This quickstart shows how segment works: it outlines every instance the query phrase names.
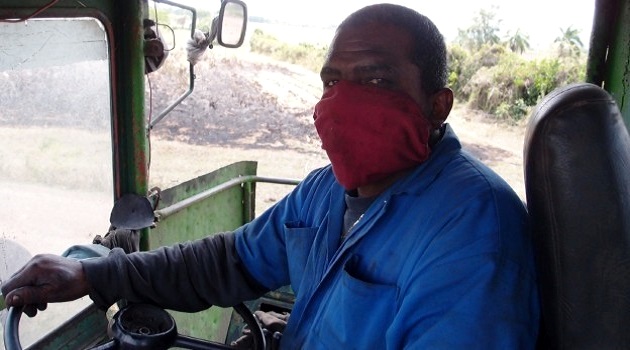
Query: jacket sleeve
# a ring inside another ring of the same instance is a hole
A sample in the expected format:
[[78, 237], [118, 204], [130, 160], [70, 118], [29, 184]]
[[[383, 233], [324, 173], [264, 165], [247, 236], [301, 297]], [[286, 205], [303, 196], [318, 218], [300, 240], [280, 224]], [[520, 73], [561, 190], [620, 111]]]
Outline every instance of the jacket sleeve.
[[423, 263], [415, 264], [404, 291], [405, 299], [391, 328], [392, 333], [404, 330], [405, 334], [399, 334], [404, 344], [397, 344], [396, 348], [415, 349], [429, 348], [454, 349], [534, 349], [538, 330], [539, 308], [536, 279], [527, 214], [519, 200], [510, 200], [497, 192], [480, 193], [467, 202], [457, 201], [458, 207], [449, 207], [451, 225], [439, 224], [431, 243], [431, 248], [423, 253]]
[[107, 257], [87, 259], [81, 262], [91, 287], [90, 297], [100, 308], [106, 308], [122, 298], [132, 302], [144, 302], [153, 303], [164, 308], [186, 312], [196, 312], [214, 305], [223, 307], [232, 306], [240, 302], [256, 298], [268, 291], [249, 276], [236, 252], [233, 233], [221, 233], [198, 240], [179, 244], [150, 251], [125, 254], [121, 249], [115, 248]]

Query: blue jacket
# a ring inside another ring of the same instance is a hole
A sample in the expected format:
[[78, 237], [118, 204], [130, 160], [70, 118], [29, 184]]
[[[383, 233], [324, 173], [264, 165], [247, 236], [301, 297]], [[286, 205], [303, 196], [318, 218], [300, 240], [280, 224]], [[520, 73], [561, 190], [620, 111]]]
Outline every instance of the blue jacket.
[[537, 335], [539, 311], [534, 265], [526, 212], [522, 201], [500, 177], [464, 151], [448, 125], [443, 139], [433, 148], [431, 158], [379, 196], [349, 233], [345, 241], [340, 245], [344, 208], [344, 189], [336, 182], [330, 166], [314, 171], [290, 194], [260, 217], [236, 231], [236, 247], [238, 255], [254, 279], [271, 290], [289, 284], [296, 295], [296, 302], [282, 340], [282, 348], [292, 349], [533, 349]]

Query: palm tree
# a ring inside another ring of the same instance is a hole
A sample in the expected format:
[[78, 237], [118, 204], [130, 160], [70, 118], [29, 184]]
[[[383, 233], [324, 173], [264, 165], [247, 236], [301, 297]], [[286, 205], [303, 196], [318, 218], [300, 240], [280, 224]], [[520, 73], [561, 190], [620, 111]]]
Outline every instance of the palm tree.
[[473, 24], [469, 27], [465, 29], [458, 29], [458, 36], [457, 41], [463, 46], [471, 50], [477, 50], [486, 45], [498, 44], [500, 40], [498, 33], [500, 29], [499, 27], [501, 20], [495, 18], [496, 16], [496, 7], [494, 6], [489, 10], [481, 9], [473, 19]]
[[571, 25], [565, 29], [561, 28], [560, 27], [561, 35], [553, 41], [558, 44], [558, 49], [560, 57], [571, 56], [580, 56], [583, 44], [579, 36], [579, 29], [573, 29]]
[[520, 29], [517, 29], [514, 35], [508, 38], [508, 46], [512, 52], [517, 52], [521, 54], [526, 50], [530, 48], [529, 40], [529, 36], [521, 33]]

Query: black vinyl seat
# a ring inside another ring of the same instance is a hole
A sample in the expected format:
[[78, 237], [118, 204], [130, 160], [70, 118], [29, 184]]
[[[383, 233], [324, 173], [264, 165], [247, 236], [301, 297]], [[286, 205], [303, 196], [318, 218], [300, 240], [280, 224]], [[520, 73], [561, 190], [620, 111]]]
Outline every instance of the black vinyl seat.
[[544, 98], [533, 113], [527, 127], [524, 148], [524, 163], [527, 206], [531, 217], [540, 286], [542, 310], [541, 334], [539, 340], [539, 349], [630, 349], [630, 138], [614, 99], [603, 88], [587, 83], [579, 83], [557, 89]]

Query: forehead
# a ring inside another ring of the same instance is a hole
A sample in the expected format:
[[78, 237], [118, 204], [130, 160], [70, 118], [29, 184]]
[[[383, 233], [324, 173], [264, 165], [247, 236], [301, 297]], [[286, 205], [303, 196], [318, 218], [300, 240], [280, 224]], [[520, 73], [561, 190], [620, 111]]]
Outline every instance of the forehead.
[[358, 25], [348, 25], [339, 29], [332, 41], [327, 58], [327, 63], [338, 60], [345, 61], [351, 61], [377, 59], [389, 61], [392, 63], [413, 63], [411, 58], [413, 45], [410, 33], [395, 25], [372, 22]]

